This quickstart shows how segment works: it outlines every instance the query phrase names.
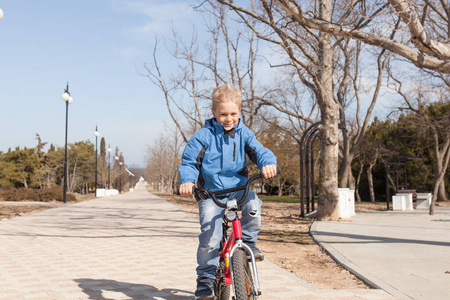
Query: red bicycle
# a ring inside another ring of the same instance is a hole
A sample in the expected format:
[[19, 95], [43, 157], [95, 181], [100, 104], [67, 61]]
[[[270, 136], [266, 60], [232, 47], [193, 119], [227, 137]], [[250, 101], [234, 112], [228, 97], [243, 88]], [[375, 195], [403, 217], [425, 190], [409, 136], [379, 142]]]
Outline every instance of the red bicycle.
[[[263, 177], [261, 174], [251, 177], [245, 185], [220, 191], [212, 192], [207, 188], [199, 188], [194, 186], [194, 192], [198, 199], [212, 199], [217, 206], [227, 209], [222, 222], [223, 230], [223, 234], [221, 242], [220, 257], [217, 277], [214, 284], [215, 299], [222, 300], [229, 300], [231, 295], [231, 290], [235, 291], [232, 299], [238, 300], [257, 299], [261, 294], [255, 256], [250, 247], [243, 242], [243, 237], [239, 213], [240, 211], [239, 207], [246, 199], [252, 182]], [[240, 199], [229, 199], [225, 204], [217, 200], [216, 196], [227, 194], [243, 190], [245, 191]], [[232, 230], [228, 236], [228, 231], [230, 227], [230, 222]]]

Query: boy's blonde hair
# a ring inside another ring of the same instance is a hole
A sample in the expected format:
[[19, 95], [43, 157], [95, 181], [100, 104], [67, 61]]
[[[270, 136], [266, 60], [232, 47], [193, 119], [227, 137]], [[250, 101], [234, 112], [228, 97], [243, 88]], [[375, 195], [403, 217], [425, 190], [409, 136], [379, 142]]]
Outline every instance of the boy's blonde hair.
[[241, 108], [241, 93], [239, 89], [238, 89], [234, 86], [230, 84], [225, 84], [227, 85], [220, 86], [214, 89], [212, 95], [212, 108], [214, 111], [218, 103], [227, 102], [231, 102], [237, 104], [240, 110]]

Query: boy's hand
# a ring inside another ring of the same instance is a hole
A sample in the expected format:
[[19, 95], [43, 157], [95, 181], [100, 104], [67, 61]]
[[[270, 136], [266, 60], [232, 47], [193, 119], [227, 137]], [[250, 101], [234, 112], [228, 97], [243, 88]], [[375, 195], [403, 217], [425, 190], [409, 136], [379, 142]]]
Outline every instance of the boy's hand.
[[277, 169], [275, 165], [273, 164], [269, 165], [267, 165], [262, 168], [261, 172], [264, 178], [264, 179], [268, 179], [276, 176], [277, 174]]
[[189, 196], [193, 194], [193, 189], [194, 183], [190, 182], [186, 182], [186, 183], [181, 184], [179, 190], [180, 195], [185, 196]]

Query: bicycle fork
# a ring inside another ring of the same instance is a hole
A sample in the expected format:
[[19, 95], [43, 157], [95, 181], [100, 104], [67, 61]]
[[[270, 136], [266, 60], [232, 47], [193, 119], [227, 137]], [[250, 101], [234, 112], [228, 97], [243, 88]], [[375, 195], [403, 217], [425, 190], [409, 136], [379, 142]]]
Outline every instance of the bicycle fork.
[[244, 249], [248, 253], [250, 253], [251, 258], [250, 260], [252, 268], [254, 285], [256, 294], [255, 296], [261, 295], [258, 272], [257, 271], [256, 261], [253, 252], [251, 248], [243, 242], [243, 237], [241, 228], [241, 224], [239, 219], [232, 220], [233, 227], [233, 231], [231, 234], [231, 240], [235, 240], [235, 243], [229, 252], [225, 254], [226, 261], [228, 259], [227, 265], [229, 265], [230, 274], [234, 292], [234, 282], [232, 266], [230, 262], [232, 256], [237, 249]]

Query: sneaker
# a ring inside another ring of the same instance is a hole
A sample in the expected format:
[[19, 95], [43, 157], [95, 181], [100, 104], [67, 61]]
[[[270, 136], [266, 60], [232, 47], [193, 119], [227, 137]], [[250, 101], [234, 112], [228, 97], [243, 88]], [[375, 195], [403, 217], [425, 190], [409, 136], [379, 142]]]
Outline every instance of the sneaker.
[[252, 251], [256, 261], [263, 261], [264, 259], [264, 257], [262, 253], [258, 248], [254, 247], [253, 249], [252, 247]]
[[209, 299], [213, 299], [214, 295], [212, 284], [213, 283], [209, 284], [204, 282], [200, 282], [197, 284], [197, 288], [195, 292], [195, 300], [200, 299], [204, 300]]
[[[264, 259], [264, 257], [262, 253], [259, 249], [254, 246], [252, 247], [251, 247], [253, 254], [255, 258], [255, 261], [263, 261]], [[250, 261], [251, 258], [251, 255], [248, 253], [247, 252], [247, 257]]]

